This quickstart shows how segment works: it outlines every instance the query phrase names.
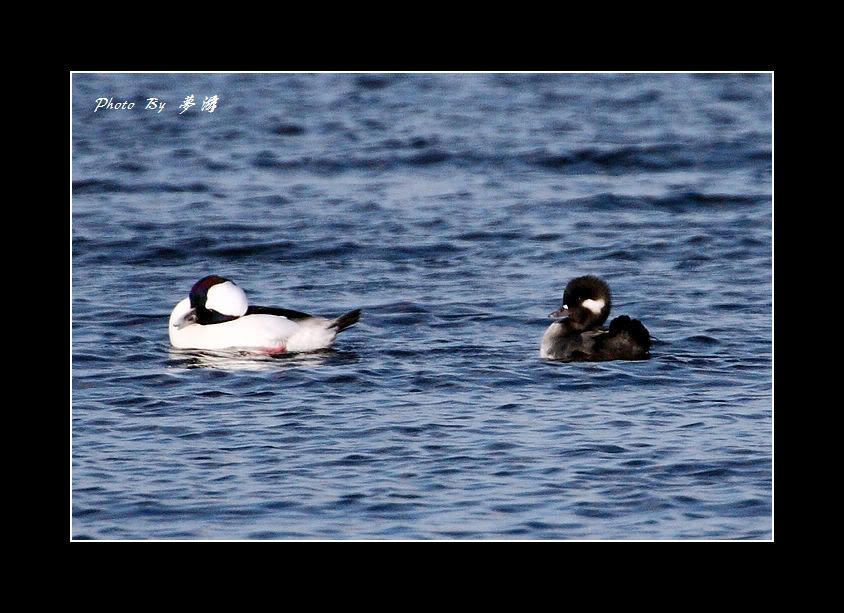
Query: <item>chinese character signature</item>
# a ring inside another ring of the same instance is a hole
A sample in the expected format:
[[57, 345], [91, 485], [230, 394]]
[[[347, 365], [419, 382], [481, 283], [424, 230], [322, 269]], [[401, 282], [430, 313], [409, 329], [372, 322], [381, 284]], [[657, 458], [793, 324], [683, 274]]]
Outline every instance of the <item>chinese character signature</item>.
[[[109, 111], [132, 110], [136, 104], [127, 100], [115, 103], [113, 98], [106, 98], [102, 97], [96, 99], [95, 104], [94, 113], [102, 109]], [[218, 95], [206, 96], [199, 109], [200, 112], [205, 112], [212, 113], [217, 110], [220, 99]], [[146, 103], [143, 110], [154, 110], [161, 114], [167, 103], [159, 98], [155, 97], [150, 97], [146, 99]], [[196, 98], [193, 94], [187, 95], [179, 106], [179, 115], [183, 114], [191, 108], [197, 105]]]

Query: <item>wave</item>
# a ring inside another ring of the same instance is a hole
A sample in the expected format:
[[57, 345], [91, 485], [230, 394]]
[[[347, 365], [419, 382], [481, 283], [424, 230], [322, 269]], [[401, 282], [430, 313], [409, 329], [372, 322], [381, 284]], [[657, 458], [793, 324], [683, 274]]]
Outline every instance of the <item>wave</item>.
[[499, 149], [457, 149], [441, 145], [436, 137], [417, 136], [404, 140], [391, 139], [381, 145], [386, 145], [386, 152], [372, 155], [353, 153], [285, 157], [274, 151], [262, 150], [251, 160], [255, 168], [279, 170], [308, 170], [320, 173], [329, 173], [365, 169], [390, 169], [406, 166], [425, 166], [449, 163], [458, 166], [470, 167], [474, 165], [525, 166], [544, 171], [581, 171], [588, 167], [610, 170], [627, 171], [633, 169], [656, 171], [691, 168], [724, 169], [746, 162], [771, 161], [771, 151], [768, 143], [755, 145], [742, 142], [663, 143], [650, 145], [623, 145], [606, 148], [590, 146], [560, 152], [507, 150], [506, 144]]
[[159, 193], [163, 192], [172, 193], [184, 192], [199, 193], [211, 192], [211, 187], [205, 183], [199, 182], [173, 183], [128, 183], [111, 179], [93, 178], [73, 181], [72, 188], [74, 194], [124, 193]]

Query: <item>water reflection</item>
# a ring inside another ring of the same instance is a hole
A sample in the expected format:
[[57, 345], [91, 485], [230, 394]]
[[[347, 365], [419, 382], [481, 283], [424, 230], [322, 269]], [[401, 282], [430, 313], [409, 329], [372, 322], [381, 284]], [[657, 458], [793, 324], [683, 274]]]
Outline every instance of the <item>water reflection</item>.
[[360, 358], [356, 352], [327, 349], [306, 353], [289, 353], [277, 355], [269, 355], [239, 351], [216, 351], [180, 349], [170, 347], [167, 368], [211, 368], [227, 370], [258, 371], [274, 371], [290, 367], [316, 367], [358, 362]]

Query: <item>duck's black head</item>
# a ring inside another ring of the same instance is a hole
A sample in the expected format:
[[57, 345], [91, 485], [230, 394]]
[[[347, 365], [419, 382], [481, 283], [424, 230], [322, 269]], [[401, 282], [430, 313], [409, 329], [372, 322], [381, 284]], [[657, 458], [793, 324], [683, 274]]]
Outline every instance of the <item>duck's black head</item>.
[[196, 282], [189, 292], [190, 306], [194, 309], [198, 323], [203, 324], [221, 323], [225, 321], [229, 321], [245, 314], [248, 307], [248, 302], [242, 289], [226, 278], [216, 275], [209, 275]]
[[564, 291], [562, 308], [548, 315], [556, 319], [568, 317], [570, 323], [574, 328], [583, 330], [598, 327], [606, 321], [609, 315], [611, 307], [611, 295], [609, 287], [606, 282], [595, 276], [588, 275], [575, 278], [569, 282]]

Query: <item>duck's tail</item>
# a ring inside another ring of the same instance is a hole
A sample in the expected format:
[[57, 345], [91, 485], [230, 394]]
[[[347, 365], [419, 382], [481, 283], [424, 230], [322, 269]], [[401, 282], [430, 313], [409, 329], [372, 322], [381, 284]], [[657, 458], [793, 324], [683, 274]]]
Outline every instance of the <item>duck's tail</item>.
[[338, 333], [353, 325], [359, 321], [361, 314], [361, 309], [356, 309], [338, 317], [332, 321], [328, 328], [336, 328], [337, 332]]
[[608, 336], [608, 340], [629, 338], [632, 339], [632, 345], [636, 346], [638, 353], [647, 354], [651, 346], [651, 338], [648, 330], [639, 320], [633, 319], [626, 315], [622, 315], [614, 319], [609, 326]]

